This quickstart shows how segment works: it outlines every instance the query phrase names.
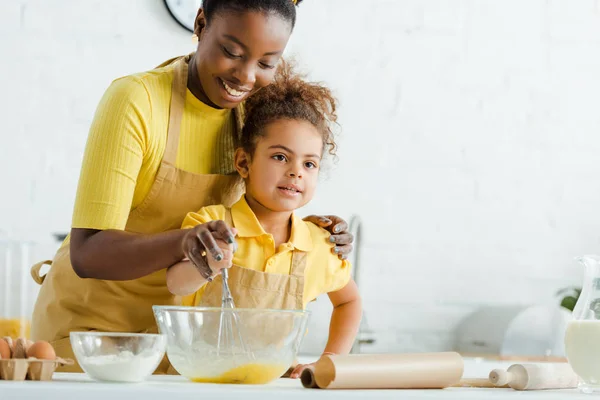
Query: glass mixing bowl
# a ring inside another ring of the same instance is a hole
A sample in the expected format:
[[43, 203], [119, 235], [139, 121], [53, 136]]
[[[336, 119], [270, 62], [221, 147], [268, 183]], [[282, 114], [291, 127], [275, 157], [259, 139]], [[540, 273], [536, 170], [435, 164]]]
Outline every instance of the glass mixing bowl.
[[306, 330], [309, 312], [300, 310], [236, 309], [200, 307], [154, 306], [153, 309], [160, 333], [167, 336], [167, 355], [174, 369], [188, 379], [198, 382], [221, 383], [263, 384], [273, 381], [283, 375], [294, 362]]
[[83, 370], [93, 379], [103, 381], [126, 382], [140, 382], [144, 380], [154, 372], [164, 356], [166, 348], [166, 336], [158, 334], [95, 332], [70, 332], [70, 338], [75, 357]]

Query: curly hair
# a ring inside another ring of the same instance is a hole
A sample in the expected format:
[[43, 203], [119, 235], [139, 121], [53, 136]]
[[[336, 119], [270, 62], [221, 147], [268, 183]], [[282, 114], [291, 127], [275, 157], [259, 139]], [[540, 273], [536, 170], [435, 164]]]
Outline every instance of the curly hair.
[[323, 151], [327, 150], [330, 154], [335, 156], [337, 147], [331, 125], [337, 122], [336, 100], [328, 88], [318, 83], [307, 82], [299, 75], [295, 73], [291, 64], [282, 60], [279, 66], [273, 83], [261, 89], [247, 99], [244, 105], [245, 109], [245, 120], [240, 140], [240, 145], [248, 154], [253, 154], [259, 138], [265, 135], [264, 128], [270, 123], [282, 119], [308, 121], [321, 133], [323, 141]]
[[208, 25], [212, 21], [213, 17], [221, 12], [226, 11], [241, 13], [251, 11], [256, 11], [264, 13], [276, 13], [292, 24], [292, 29], [295, 25], [296, 19], [296, 8], [303, 0], [215, 0], [204, 0], [202, 5]]

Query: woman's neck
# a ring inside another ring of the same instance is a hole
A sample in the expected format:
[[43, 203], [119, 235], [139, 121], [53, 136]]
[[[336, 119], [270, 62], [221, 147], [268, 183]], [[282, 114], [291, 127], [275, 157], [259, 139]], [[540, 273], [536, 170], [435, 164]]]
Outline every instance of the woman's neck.
[[206, 94], [202, 86], [199, 76], [198, 68], [196, 60], [196, 54], [190, 57], [188, 65], [187, 87], [195, 97], [205, 104], [211, 107], [219, 109], [219, 107], [212, 103]]
[[289, 241], [291, 234], [291, 220], [292, 212], [290, 211], [279, 212], [271, 210], [261, 204], [257, 200], [247, 193], [246, 192], [245, 197], [247, 202], [264, 230], [273, 236], [276, 247]]

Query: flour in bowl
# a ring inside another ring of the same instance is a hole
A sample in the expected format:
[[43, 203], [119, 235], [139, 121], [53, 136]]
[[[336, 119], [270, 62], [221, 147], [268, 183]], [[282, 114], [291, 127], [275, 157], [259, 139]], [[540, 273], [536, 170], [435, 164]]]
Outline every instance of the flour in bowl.
[[123, 382], [140, 382], [153, 373], [163, 356], [162, 352], [143, 352], [139, 354], [134, 354], [129, 351], [124, 351], [118, 354], [86, 357], [80, 364], [83, 370], [93, 378], [99, 380]]

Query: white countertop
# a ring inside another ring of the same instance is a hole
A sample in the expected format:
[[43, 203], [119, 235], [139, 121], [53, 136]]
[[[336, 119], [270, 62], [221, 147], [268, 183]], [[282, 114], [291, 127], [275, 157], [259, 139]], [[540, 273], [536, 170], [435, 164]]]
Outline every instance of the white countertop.
[[[67, 374], [56, 373], [52, 382], [38, 382], [30, 381], [20, 382], [0, 381], [0, 400], [26, 399], [37, 400], [63, 400], [74, 397], [85, 400], [167, 400], [171, 399], [176, 400], [238, 399], [251, 400], [325, 398], [399, 399], [509, 399], [516, 398], [539, 399], [558, 399], [583, 398], [587, 397], [576, 389], [531, 391], [518, 391], [502, 388], [485, 389], [475, 388], [449, 388], [441, 390], [323, 390], [303, 388], [299, 380], [281, 379], [267, 385], [225, 385], [193, 383], [180, 376], [153, 376], [143, 383], [131, 384], [97, 382], [90, 379], [84, 374]], [[464, 377], [473, 378], [486, 377], [491, 369], [510, 366], [508, 362], [491, 362], [471, 359], [465, 361], [465, 370]]]

